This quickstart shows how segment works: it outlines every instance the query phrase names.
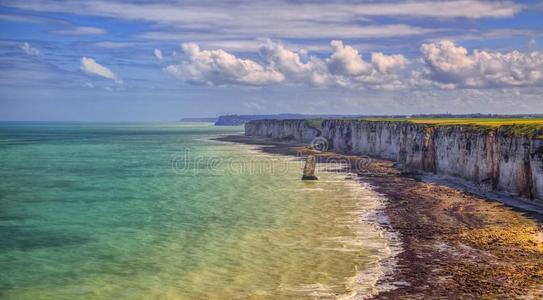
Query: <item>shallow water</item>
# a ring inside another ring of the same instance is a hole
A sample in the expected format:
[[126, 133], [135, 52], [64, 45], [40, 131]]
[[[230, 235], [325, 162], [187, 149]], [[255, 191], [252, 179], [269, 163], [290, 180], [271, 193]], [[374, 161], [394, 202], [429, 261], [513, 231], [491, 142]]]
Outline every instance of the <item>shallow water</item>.
[[240, 132], [241, 128], [220, 127], [198, 124], [153, 124], [1, 123], [0, 131], [0, 297], [8, 299], [127, 299], [282, 298], [363, 294], [373, 291], [376, 277], [380, 272], [378, 262], [390, 254], [389, 246], [380, 229], [369, 221], [381, 204], [379, 197], [369, 189], [354, 181], [344, 180], [346, 174], [320, 171], [318, 181], [304, 183], [300, 179], [302, 165], [292, 158], [262, 154], [248, 146], [209, 140], [217, 135]]

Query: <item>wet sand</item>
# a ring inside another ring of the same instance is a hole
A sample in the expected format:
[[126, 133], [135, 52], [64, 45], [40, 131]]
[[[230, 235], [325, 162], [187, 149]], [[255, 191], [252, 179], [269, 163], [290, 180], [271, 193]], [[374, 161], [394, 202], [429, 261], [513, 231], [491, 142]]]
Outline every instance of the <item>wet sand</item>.
[[315, 155], [320, 163], [333, 160], [349, 162], [351, 167], [344, 170], [357, 173], [360, 181], [370, 183], [374, 190], [388, 198], [384, 211], [389, 220], [391, 229], [399, 233], [403, 250], [396, 258], [397, 262], [395, 271], [380, 280], [379, 285], [392, 288], [375, 295], [374, 299], [452, 298], [483, 299], [505, 298], [543, 299], [543, 239], [542, 214], [521, 211], [445, 184], [424, 182], [412, 174], [405, 174], [393, 167], [393, 162], [365, 157], [342, 155], [331, 152], [317, 152], [304, 145], [262, 138], [239, 136], [224, 136], [218, 140], [256, 145], [264, 152], [288, 155]]

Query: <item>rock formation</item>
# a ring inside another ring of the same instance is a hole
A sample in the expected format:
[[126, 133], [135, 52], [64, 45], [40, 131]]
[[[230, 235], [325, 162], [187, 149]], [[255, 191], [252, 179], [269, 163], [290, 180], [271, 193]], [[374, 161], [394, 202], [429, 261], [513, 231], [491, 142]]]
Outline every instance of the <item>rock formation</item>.
[[407, 172], [426, 172], [462, 178], [486, 190], [495, 190], [543, 202], [543, 140], [512, 133], [511, 128], [506, 126], [491, 128], [466, 125], [432, 125], [403, 122], [351, 120], [325, 120], [320, 123], [320, 128], [315, 128], [306, 120], [258, 120], [245, 124], [245, 134], [251, 136], [262, 136], [280, 139], [289, 139], [299, 142], [309, 142], [319, 136], [328, 140], [330, 150], [345, 154], [366, 155], [397, 161]]
[[313, 155], [309, 155], [306, 159], [305, 166], [304, 165], [302, 180], [316, 180], [318, 179], [316, 175], [315, 176], [316, 163], [316, 159]]

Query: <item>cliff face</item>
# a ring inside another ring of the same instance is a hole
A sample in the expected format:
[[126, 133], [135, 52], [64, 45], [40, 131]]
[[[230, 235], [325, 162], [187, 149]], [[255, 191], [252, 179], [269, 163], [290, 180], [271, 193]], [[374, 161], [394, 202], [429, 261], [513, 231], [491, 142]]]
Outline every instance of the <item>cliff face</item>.
[[492, 130], [460, 125], [450, 126], [433, 126], [402, 122], [384, 122], [349, 120], [324, 120], [319, 129], [311, 127], [305, 120], [264, 120], [248, 122], [245, 126], [246, 135], [293, 139], [299, 142], [309, 142], [318, 135], [328, 140], [330, 150], [342, 153], [366, 155], [397, 161], [408, 171], [421, 171], [463, 178], [476, 184], [482, 189], [502, 191], [543, 202], [543, 140], [509, 135], [505, 129], [499, 127]]
[[257, 121], [252, 121], [245, 124], [245, 134], [253, 136], [261, 136], [278, 139], [289, 139], [301, 142], [311, 142], [314, 138], [320, 134], [320, 130], [310, 127], [305, 120], [259, 120]]

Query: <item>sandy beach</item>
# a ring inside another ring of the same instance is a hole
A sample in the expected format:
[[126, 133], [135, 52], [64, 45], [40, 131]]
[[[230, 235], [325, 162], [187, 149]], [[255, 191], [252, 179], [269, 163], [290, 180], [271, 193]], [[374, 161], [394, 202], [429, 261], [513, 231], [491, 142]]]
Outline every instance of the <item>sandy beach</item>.
[[331, 152], [317, 152], [304, 145], [270, 139], [232, 135], [219, 138], [218, 140], [255, 145], [263, 152], [288, 155], [315, 155], [319, 162], [334, 160], [348, 161], [351, 166], [344, 171], [357, 173], [359, 181], [370, 183], [374, 190], [386, 197], [384, 212], [390, 223], [390, 228], [399, 234], [403, 250], [396, 258], [397, 264], [392, 273], [382, 278], [378, 284], [388, 289], [374, 296], [374, 299], [450, 298], [513, 298], [536, 299], [543, 297], [543, 240], [542, 215], [513, 208], [449, 185], [424, 181], [413, 174], [406, 174], [395, 168], [393, 162], [372, 158], [342, 155]]

